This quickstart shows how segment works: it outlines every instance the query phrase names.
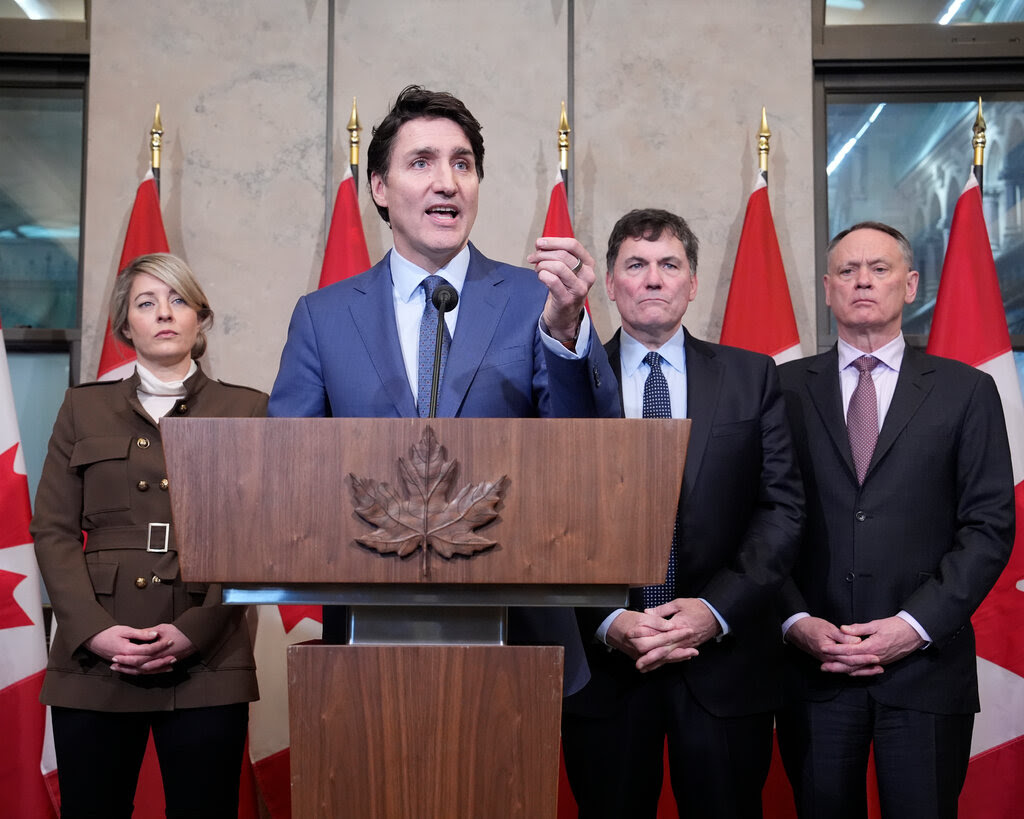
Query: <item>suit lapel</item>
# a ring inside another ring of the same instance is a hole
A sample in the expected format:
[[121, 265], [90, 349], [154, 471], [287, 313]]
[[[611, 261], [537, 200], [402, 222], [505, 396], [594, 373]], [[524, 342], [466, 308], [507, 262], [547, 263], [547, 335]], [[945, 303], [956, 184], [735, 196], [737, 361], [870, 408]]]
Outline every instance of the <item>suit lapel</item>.
[[905, 350], [894, 394], [880, 430], [879, 436], [865, 480], [869, 477], [876, 466], [884, 457], [928, 395], [932, 387], [931, 374], [935, 369], [922, 354], [908, 345]]
[[[722, 372], [711, 347], [694, 338], [684, 328], [687, 378], [687, 416], [691, 421], [691, 426], [683, 484], [683, 498], [689, 493], [696, 482], [707, 447], [713, 420], [720, 395]], [[605, 347], [611, 367], [619, 383], [620, 403], [622, 398], [620, 342], [621, 330], [617, 330]]]
[[459, 412], [485, 353], [490, 347], [500, 319], [505, 310], [510, 297], [508, 288], [503, 286], [504, 278], [497, 264], [485, 257], [470, 244], [471, 256], [466, 279], [460, 297], [460, 308], [455, 332], [447, 361], [438, 399], [437, 413], [439, 417], [455, 417]]
[[620, 403], [620, 411], [624, 418], [624, 413], [621, 409], [623, 405], [621, 369], [620, 344], [620, 340], [621, 328], [616, 330], [609, 342], [605, 345], [605, 349], [609, 364], [613, 372], [618, 383], [618, 387]]
[[394, 305], [393, 286], [390, 270], [390, 251], [383, 259], [355, 283], [355, 292], [362, 296], [351, 301], [349, 309], [353, 323], [362, 340], [368, 356], [386, 393], [392, 402], [399, 417], [417, 417], [418, 413], [409, 383], [398, 337]]
[[707, 447], [721, 389], [722, 370], [712, 348], [693, 337], [684, 328], [685, 338], [687, 381], [687, 417], [692, 420], [683, 483], [683, 503], [696, 483]]
[[834, 346], [827, 352], [813, 358], [808, 362], [806, 372], [806, 382], [808, 393], [821, 419], [823, 427], [831, 438], [836, 451], [840, 456], [850, 476], [855, 479], [856, 474], [843, 411], [838, 369], [838, 348]]

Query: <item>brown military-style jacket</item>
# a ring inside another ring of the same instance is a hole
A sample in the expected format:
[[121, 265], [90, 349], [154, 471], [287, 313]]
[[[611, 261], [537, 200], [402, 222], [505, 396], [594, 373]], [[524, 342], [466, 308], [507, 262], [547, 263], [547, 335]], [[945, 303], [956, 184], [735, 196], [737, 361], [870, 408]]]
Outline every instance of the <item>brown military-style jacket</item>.
[[[40, 699], [46, 704], [102, 711], [156, 711], [247, 702], [258, 698], [254, 659], [243, 607], [220, 604], [220, 586], [183, 582], [179, 575], [173, 525], [168, 529], [168, 552], [147, 551], [163, 546], [165, 527], [172, 522], [160, 430], [137, 400], [138, 374], [124, 381], [91, 383], [69, 389], [56, 420], [36, 498], [32, 530], [37, 558], [58, 624]], [[110, 663], [84, 648], [85, 640], [114, 624], [143, 628], [172, 622], [198, 649], [165, 674], [135, 677], [110, 671]], [[247, 417], [265, 415], [267, 395], [256, 390], [209, 380], [200, 369], [185, 382], [187, 393], [167, 414], [203, 417]]]

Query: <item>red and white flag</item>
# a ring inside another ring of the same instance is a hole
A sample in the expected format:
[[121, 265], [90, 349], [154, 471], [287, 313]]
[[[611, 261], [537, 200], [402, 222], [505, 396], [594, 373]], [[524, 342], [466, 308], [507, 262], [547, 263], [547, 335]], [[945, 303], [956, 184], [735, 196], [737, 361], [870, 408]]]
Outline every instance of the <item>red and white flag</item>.
[[[255, 778], [272, 819], [286, 819], [291, 816], [290, 789], [290, 766], [286, 646], [322, 637], [322, 611], [320, 606], [284, 606], [264, 605], [258, 607], [258, 626], [255, 647], [257, 670], [261, 700], [250, 705], [249, 752]], [[338, 188], [326, 245], [319, 284], [321, 288], [358, 274], [370, 268], [370, 263], [358, 204], [356, 181], [348, 167]]]
[[40, 576], [29, 531], [31, 512], [28, 486], [3, 338], [0, 330], [0, 676], [0, 794], [11, 815], [46, 819], [56, 816], [40, 765], [46, 729], [46, 711], [39, 698], [47, 657], [40, 591]]
[[370, 264], [358, 202], [356, 181], [351, 172], [351, 167], [347, 167], [338, 189], [332, 214], [332, 220], [326, 244], [319, 283], [320, 288], [369, 270]]
[[[144, 254], [169, 251], [160, 209], [159, 197], [153, 173], [149, 170], [139, 185], [127, 228], [122, 252], [117, 270], [119, 274], [133, 259]], [[109, 317], [108, 318], [97, 376], [99, 380], [113, 380], [126, 378], [133, 374], [136, 360], [135, 351], [114, 338]]]
[[960, 801], [960, 816], [966, 819], [996, 819], [1020, 816], [1024, 798], [1024, 642], [1020, 637], [1024, 616], [1024, 400], [1013, 357], [1005, 310], [985, 222], [980, 187], [972, 173], [955, 207], [927, 350], [931, 354], [957, 359], [989, 373], [996, 382], [1002, 402], [1010, 445], [1016, 498], [1016, 538], [1009, 564], [971, 620], [976, 632], [981, 709], [975, 723], [970, 766]]
[[[772, 356], [778, 365], [801, 357], [800, 341], [789, 289], [770, 206], [766, 174], [759, 170], [756, 184], [748, 200], [723, 321], [720, 343], [742, 348]], [[766, 815], [789, 819], [796, 816], [791, 788], [783, 770], [776, 741], [773, 750], [773, 757], [762, 797]]]
[[720, 343], [763, 353], [773, 357], [778, 364], [801, 357], [800, 341], [789, 289], [769, 203], [766, 175], [760, 171], [757, 183], [748, 201], [725, 312], [720, 339]]
[[[548, 209], [541, 235], [547, 237], [562, 237], [575, 238], [568, 203], [566, 185], [560, 170], [556, 172], [556, 177], [550, 193]], [[589, 315], [589, 300], [586, 300], [584, 305]]]
[[558, 171], [550, 193], [548, 210], [542, 232], [542, 236], [549, 237], [565, 237], [574, 238], [574, 234], [568, 204], [566, 186], [560, 171]]

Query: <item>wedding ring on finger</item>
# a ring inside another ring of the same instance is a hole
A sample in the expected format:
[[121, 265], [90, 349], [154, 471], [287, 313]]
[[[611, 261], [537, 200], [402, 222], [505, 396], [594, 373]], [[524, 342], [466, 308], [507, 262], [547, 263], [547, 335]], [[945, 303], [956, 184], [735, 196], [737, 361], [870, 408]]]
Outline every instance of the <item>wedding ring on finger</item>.
[[571, 269], [572, 274], [577, 274], [581, 269], [583, 265], [583, 261], [581, 258], [577, 258], [576, 263]]

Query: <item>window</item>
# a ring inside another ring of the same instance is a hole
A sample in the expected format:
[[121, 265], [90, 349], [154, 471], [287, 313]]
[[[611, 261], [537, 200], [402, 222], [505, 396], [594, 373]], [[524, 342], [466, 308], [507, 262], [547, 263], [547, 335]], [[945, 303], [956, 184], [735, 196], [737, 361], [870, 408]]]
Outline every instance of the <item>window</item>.
[[80, 250], [86, 85], [88, 70], [88, 45], [82, 0], [48, 0], [24, 5], [55, 10], [65, 19], [9, 19], [10, 3], [0, 6], [0, 55], [0, 315], [30, 487], [34, 496], [51, 429], [64, 391], [77, 374], [80, 349]]
[[[908, 236], [914, 249], [915, 265], [921, 274], [918, 297], [904, 312], [904, 331], [925, 338], [929, 332], [954, 207], [969, 174], [973, 156], [971, 141], [978, 100], [905, 100], [896, 94], [879, 94], [861, 102], [861, 95], [830, 95], [827, 107], [827, 176], [829, 237], [856, 222], [874, 218], [895, 225]], [[987, 123], [983, 199], [990, 241], [1012, 335], [1024, 336], [1024, 94], [1017, 100], [992, 99], [983, 106]]]
[[6, 329], [75, 329], [78, 325], [79, 236], [81, 201], [84, 88], [0, 87], [0, 316]]
[[[953, 209], [974, 161], [971, 140], [978, 98], [983, 97], [986, 132], [984, 199], [986, 218], [1018, 361], [1024, 366], [1024, 205], [1024, 0], [909, 0], [901, 4], [875, 0], [816, 0], [812, 8], [815, 70], [815, 157], [817, 201], [827, 203], [816, 215], [816, 244], [822, 256], [830, 236], [854, 222], [877, 217], [902, 229], [911, 240], [922, 279], [918, 300], [904, 313], [908, 340], [919, 347], [926, 343]], [[818, 338], [820, 350], [834, 343], [835, 329], [819, 283]]]

